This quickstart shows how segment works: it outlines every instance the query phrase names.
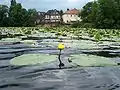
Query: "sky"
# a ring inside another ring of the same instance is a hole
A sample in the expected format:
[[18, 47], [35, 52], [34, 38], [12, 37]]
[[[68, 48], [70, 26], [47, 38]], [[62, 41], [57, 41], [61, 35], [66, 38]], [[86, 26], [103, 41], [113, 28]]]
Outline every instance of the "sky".
[[[68, 8], [70, 9], [74, 8], [81, 9], [87, 2], [94, 1], [92, 0], [16, 0], [16, 1], [21, 3], [23, 7], [27, 9], [32, 8], [38, 9], [36, 10], [39, 11], [46, 11], [51, 9], [55, 9], [62, 10], [60, 9], [65, 10]], [[0, 4], [4, 4], [9, 5], [11, 0], [0, 0]]]

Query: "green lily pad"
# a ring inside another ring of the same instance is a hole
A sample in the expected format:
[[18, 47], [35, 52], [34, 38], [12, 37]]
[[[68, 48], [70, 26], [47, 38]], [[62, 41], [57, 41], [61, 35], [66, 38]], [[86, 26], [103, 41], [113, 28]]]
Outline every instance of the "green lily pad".
[[120, 42], [113, 42], [105, 41], [101, 43], [100, 42], [99, 46], [108, 46], [112, 48], [120, 48]]
[[20, 36], [21, 39], [27, 38], [27, 36]]
[[63, 43], [64, 43], [66, 47], [70, 48], [79, 49], [95, 49], [100, 47], [96, 44], [96, 42], [85, 40], [80, 40], [76, 41], [78, 40], [69, 42], [63, 41]]
[[40, 64], [49, 63], [56, 60], [57, 59], [57, 55], [41, 54], [25, 54], [14, 58], [10, 60], [10, 64], [13, 65], [33, 65]]
[[38, 43], [34, 40], [25, 40], [20, 42], [23, 42], [21, 43], [28, 44], [36, 44]]
[[[86, 40], [62, 40], [62, 44], [63, 42], [66, 48], [80, 49], [96, 49], [101, 47], [99, 46], [98, 45], [96, 42]], [[48, 45], [50, 45], [54, 47], [57, 47], [59, 43], [60, 42], [55, 41], [57, 42], [46, 42], [44, 41], [40, 43]]]
[[1, 43], [5, 43], [9, 42], [13, 43], [16, 42], [20, 42], [22, 40], [18, 38], [2, 38], [4, 39], [0, 40]]
[[27, 36], [32, 37], [41, 38], [45, 37], [43, 38], [52, 37], [56, 37], [55, 34], [51, 33], [47, 32], [49, 33], [44, 33], [40, 32], [40, 33], [29, 35]]
[[79, 66], [85, 67], [94, 66], [117, 66], [117, 63], [113, 61], [108, 58], [98, 56], [92, 55], [80, 54], [82, 55], [71, 55], [71, 57], [72, 63], [70, 63], [74, 66], [76, 65]]

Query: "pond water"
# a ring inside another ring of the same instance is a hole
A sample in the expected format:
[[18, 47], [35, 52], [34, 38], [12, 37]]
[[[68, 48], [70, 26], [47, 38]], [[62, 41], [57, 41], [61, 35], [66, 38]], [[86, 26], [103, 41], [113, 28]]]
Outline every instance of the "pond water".
[[[47, 64], [42, 65], [26, 66], [11, 66], [10, 64], [10, 60], [15, 57], [19, 56], [23, 54], [39, 53], [52, 54], [58, 54], [59, 52], [56, 48], [57, 45], [59, 41], [58, 39], [44, 39], [40, 40], [37, 40], [38, 44], [36, 47], [31, 47], [30, 45], [21, 43], [11, 44], [9, 43], [8, 45], [0, 44], [0, 90], [120, 90], [120, 68], [119, 66], [101, 67], [69, 67], [69, 63], [64, 59], [63, 59], [65, 56], [69, 56], [71, 54], [90, 54], [99, 56], [104, 57], [108, 57], [113, 60], [117, 62], [120, 62], [120, 49], [111, 48], [111, 47], [103, 45], [104, 46], [98, 47], [94, 45], [88, 46], [90, 47], [85, 46], [84, 42], [88, 42], [89, 41], [67, 40], [63, 40], [63, 41], [67, 47], [65, 49], [62, 53], [62, 59], [65, 64], [66, 65], [63, 69], [59, 69], [58, 66], [59, 63], [57, 59], [55, 62], [54, 62]], [[83, 44], [78, 46], [77, 43], [83, 42]]]

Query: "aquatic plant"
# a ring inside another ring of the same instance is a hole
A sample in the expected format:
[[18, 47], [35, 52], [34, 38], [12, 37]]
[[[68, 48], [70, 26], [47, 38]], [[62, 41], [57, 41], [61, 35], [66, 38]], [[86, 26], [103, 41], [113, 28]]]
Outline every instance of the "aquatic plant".
[[42, 64], [49, 63], [56, 60], [57, 59], [57, 55], [41, 54], [23, 54], [23, 55], [16, 57], [10, 60], [10, 64], [13, 65], [19, 66], [24, 65], [35, 65], [40, 64], [41, 65]]

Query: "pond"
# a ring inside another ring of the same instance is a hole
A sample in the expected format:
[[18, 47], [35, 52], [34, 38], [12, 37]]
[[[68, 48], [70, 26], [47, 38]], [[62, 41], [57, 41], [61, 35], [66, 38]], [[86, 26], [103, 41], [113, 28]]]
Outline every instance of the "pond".
[[[37, 37], [33, 39], [29, 37], [29, 39], [24, 37], [24, 40], [20, 41], [21, 40], [17, 40], [12, 42], [8, 38], [7, 41], [4, 40], [0, 42], [0, 90], [52, 90], [120, 90], [120, 67], [116, 65], [112, 65], [120, 62], [120, 46], [118, 43], [114, 42], [109, 42], [107, 41], [102, 43], [98, 45], [96, 42], [87, 40], [82, 40], [61, 38], [57, 38], [55, 37], [50, 39], [45, 37], [46, 38], [37, 39]], [[62, 51], [62, 55], [61, 58], [63, 62], [66, 66], [61, 69], [59, 69], [58, 64], [59, 66], [59, 62], [57, 58], [54, 60], [48, 63], [33, 65], [11, 65], [10, 61], [14, 58], [20, 56], [24, 54], [47, 54], [54, 55], [58, 56], [59, 50], [57, 50], [57, 46], [61, 41], [65, 44], [66, 48]], [[107, 66], [98, 65], [94, 64], [96, 65], [90, 64], [91, 63], [93, 59], [96, 60], [102, 61], [102, 59], [110, 60], [105, 65]], [[70, 64], [67, 60], [68, 60], [68, 58], [72, 59], [74, 63]], [[91, 61], [83, 61], [87, 59], [88, 57]], [[76, 60], [76, 58], [80, 58], [80, 61]], [[114, 61], [115, 63], [111, 62]]]

